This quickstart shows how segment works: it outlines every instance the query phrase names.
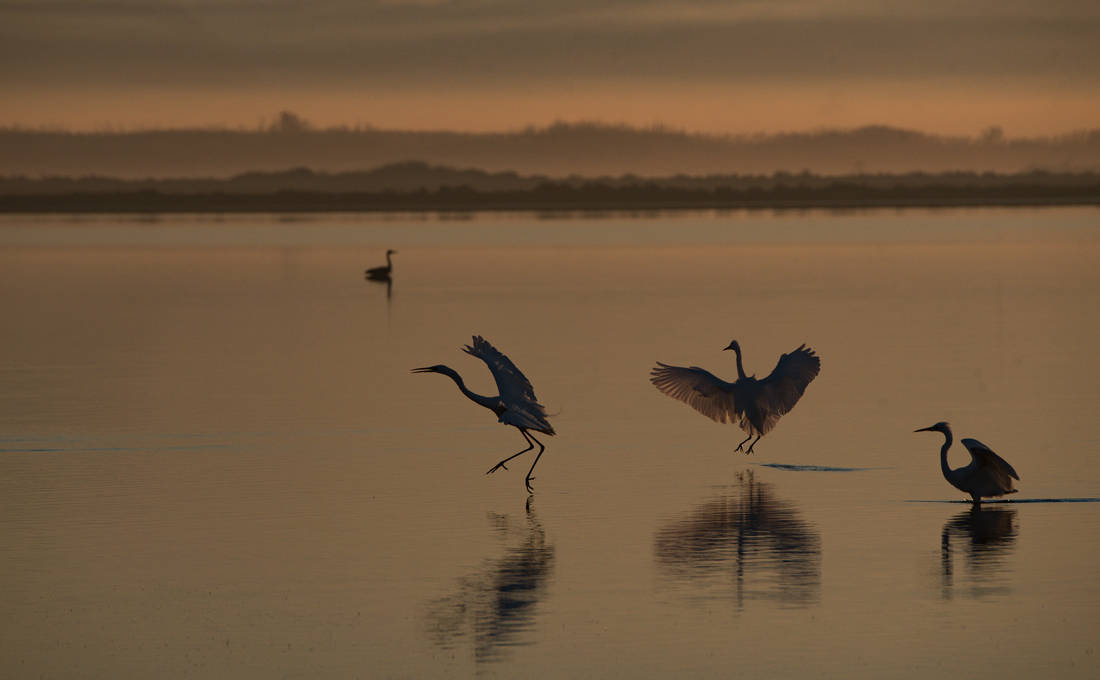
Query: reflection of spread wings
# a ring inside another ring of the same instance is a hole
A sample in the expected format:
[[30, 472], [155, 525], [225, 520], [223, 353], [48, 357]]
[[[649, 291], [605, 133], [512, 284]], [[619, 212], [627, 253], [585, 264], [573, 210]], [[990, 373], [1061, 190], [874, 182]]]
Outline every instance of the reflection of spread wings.
[[967, 448], [973, 459], [983, 468], [991, 471], [998, 477], [998, 481], [1004, 488], [1010, 488], [1011, 484], [1006, 477], [1011, 477], [1019, 481], [1017, 473], [1010, 464], [977, 439], [965, 438], [960, 441]]
[[530, 382], [511, 360], [480, 336], [473, 336], [473, 343], [464, 348], [465, 352], [483, 360], [490, 370], [496, 382], [500, 396], [507, 410], [498, 419], [503, 423], [553, 434], [553, 427], [548, 423], [544, 407], [537, 400]]
[[760, 411], [766, 414], [765, 433], [773, 426], [780, 416], [789, 412], [801, 397], [809, 383], [818, 375], [820, 368], [820, 360], [812, 350], [802, 345], [795, 350], [781, 356], [774, 370], [757, 384], [759, 394], [757, 398]]
[[732, 383], [728, 383], [699, 367], [684, 367], [672, 366], [657, 362], [658, 366], [651, 371], [651, 381], [662, 393], [684, 402], [703, 414], [720, 423], [735, 422], [739, 419], [739, 412], [734, 396]]

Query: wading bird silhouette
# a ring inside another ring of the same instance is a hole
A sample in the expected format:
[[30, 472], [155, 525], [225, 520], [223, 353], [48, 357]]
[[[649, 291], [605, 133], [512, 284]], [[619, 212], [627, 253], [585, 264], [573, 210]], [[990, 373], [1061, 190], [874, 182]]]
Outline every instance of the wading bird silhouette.
[[504, 459], [488, 470], [486, 474], [491, 474], [502, 468], [507, 470], [506, 463], [538, 445], [539, 451], [525, 479], [525, 486], [529, 493], [534, 493], [530, 483], [533, 479], [532, 473], [545, 448], [530, 432], [534, 431], [552, 436], [556, 433], [549, 423], [543, 406], [536, 400], [531, 383], [509, 358], [495, 348], [480, 336], [473, 336], [472, 344], [463, 348], [465, 352], [483, 360], [487, 365], [495, 380], [499, 391], [499, 396], [483, 396], [472, 392], [466, 387], [462, 378], [456, 371], [444, 365], [436, 365], [412, 369], [413, 373], [438, 373], [448, 376], [455, 382], [462, 393], [472, 401], [493, 411], [498, 417], [498, 422], [516, 427], [524, 437], [528, 445], [525, 449]]
[[942, 474], [949, 483], [962, 491], [971, 495], [974, 504], [980, 505], [982, 497], [996, 497], [1018, 492], [1013, 486], [1013, 479], [1019, 480], [1017, 473], [1010, 464], [977, 439], [964, 438], [960, 441], [969, 452], [972, 459], [969, 465], [952, 470], [948, 466], [947, 453], [953, 442], [953, 436], [949, 423], [942, 421], [931, 426], [915, 430], [915, 432], [934, 431], [942, 433], [945, 437], [940, 456]]
[[[688, 404], [701, 413], [720, 423], [737, 422], [748, 435], [735, 449], [750, 454], [761, 437], [772, 429], [780, 417], [790, 411], [799, 400], [807, 386], [820, 372], [820, 360], [811, 349], [803, 344], [791, 352], [782, 355], [773, 371], [765, 378], [758, 380], [753, 376], [747, 376], [743, 370], [741, 348], [735, 339], [724, 350], [735, 350], [738, 378], [734, 383], [727, 382], [699, 367], [680, 367], [659, 363], [651, 372], [651, 382], [663, 393]], [[742, 447], [755, 435], [756, 439], [750, 444], [747, 450]]]
[[365, 270], [365, 278], [377, 281], [385, 281], [390, 280], [393, 269], [391, 255], [398, 252], [389, 248], [386, 252], [387, 265], [375, 267]]

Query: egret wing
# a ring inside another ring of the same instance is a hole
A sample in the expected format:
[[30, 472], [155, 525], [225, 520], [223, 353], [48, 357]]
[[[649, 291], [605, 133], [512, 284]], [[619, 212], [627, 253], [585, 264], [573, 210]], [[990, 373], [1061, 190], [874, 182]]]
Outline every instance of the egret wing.
[[508, 357], [494, 347], [480, 336], [473, 336], [472, 343], [464, 348], [467, 353], [483, 360], [491, 371], [497, 385], [501, 399], [507, 408], [506, 412], [498, 419], [503, 423], [553, 434], [553, 429], [548, 422], [544, 407], [537, 400], [530, 382]]
[[651, 381], [662, 393], [684, 402], [701, 413], [720, 423], [737, 422], [740, 416], [733, 391], [733, 384], [722, 380], [702, 368], [672, 366], [657, 362], [657, 366], [651, 372]]
[[505, 411], [499, 416], [498, 421], [504, 424], [554, 435], [555, 431], [548, 421], [541, 405], [535, 404], [539, 409], [527, 408], [513, 408]]
[[769, 431], [781, 415], [785, 414], [791, 410], [801, 397], [809, 383], [817, 376], [820, 370], [820, 360], [813, 350], [801, 344], [800, 347], [789, 353], [781, 355], [776, 366], [770, 374], [758, 383], [759, 407], [765, 416], [763, 432]]
[[970, 453], [973, 459], [977, 461], [982, 468], [990, 468], [1004, 475], [1006, 475], [1018, 480], [1020, 479], [1012, 466], [988, 447], [975, 439], [969, 438], [965, 438], [960, 441], [967, 449]]

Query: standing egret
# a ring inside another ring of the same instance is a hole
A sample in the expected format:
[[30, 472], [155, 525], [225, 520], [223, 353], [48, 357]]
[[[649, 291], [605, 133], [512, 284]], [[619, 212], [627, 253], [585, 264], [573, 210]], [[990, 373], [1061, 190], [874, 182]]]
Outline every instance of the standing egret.
[[388, 281], [391, 277], [393, 269], [391, 255], [398, 252], [389, 248], [386, 252], [387, 265], [375, 267], [365, 270], [365, 278], [377, 281]]
[[915, 432], [934, 431], [942, 433], [945, 437], [940, 456], [942, 474], [949, 483], [962, 491], [971, 495], [974, 504], [980, 505], [982, 497], [996, 497], [1018, 492], [1013, 486], [1013, 479], [1019, 480], [1017, 473], [1010, 464], [977, 439], [964, 438], [960, 441], [969, 452], [972, 459], [969, 465], [953, 470], [948, 467], [947, 452], [953, 442], [953, 437], [949, 422], [941, 421], [932, 426], [915, 430]]
[[[753, 376], [747, 376], [743, 370], [741, 348], [735, 339], [724, 350], [733, 350], [736, 355], [737, 381], [729, 383], [701, 368], [670, 366], [660, 362], [651, 372], [651, 382], [663, 393], [686, 403], [701, 413], [720, 423], [739, 421], [739, 425], [748, 435], [735, 449], [750, 454], [758, 440], [773, 428], [780, 417], [790, 411], [799, 400], [807, 386], [820, 372], [820, 360], [811, 349], [802, 344], [790, 353], [782, 355], [773, 371], [765, 378], [758, 380]], [[744, 451], [743, 446], [755, 435], [756, 439]]]
[[525, 485], [529, 493], [534, 492], [529, 482], [534, 479], [531, 475], [545, 448], [530, 432], [535, 431], [553, 436], [555, 431], [548, 421], [544, 408], [537, 400], [530, 382], [508, 357], [500, 352], [480, 336], [474, 336], [472, 345], [464, 347], [465, 352], [483, 360], [488, 366], [497, 384], [499, 395], [490, 397], [476, 394], [467, 389], [461, 376], [454, 370], [442, 364], [413, 369], [414, 373], [440, 373], [451, 378], [465, 396], [476, 403], [489, 409], [497, 415], [499, 422], [516, 427], [524, 437], [528, 445], [525, 449], [504, 459], [488, 470], [486, 474], [492, 474], [499, 468], [507, 469], [505, 463], [530, 450], [537, 444], [539, 451], [525, 479]]

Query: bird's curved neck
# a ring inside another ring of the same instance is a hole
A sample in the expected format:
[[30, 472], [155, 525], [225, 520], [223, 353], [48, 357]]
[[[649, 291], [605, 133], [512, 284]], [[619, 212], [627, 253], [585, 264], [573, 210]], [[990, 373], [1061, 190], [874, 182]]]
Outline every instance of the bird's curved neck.
[[945, 437], [945, 442], [942, 447], [940, 456], [941, 470], [944, 477], [949, 479], [949, 477], [951, 470], [948, 465], [947, 458], [948, 451], [953, 442], [953, 437], [951, 431], [949, 430], [943, 433]]
[[747, 378], [743, 368], [742, 359], [742, 355], [740, 347], [735, 345], [733, 348], [736, 356], [736, 367], [739, 379]]
[[474, 393], [466, 387], [462, 378], [456, 371], [447, 367], [441, 367], [439, 372], [451, 378], [456, 384], [462, 393], [468, 398], [478, 404], [495, 411], [500, 398], [494, 398], [481, 395]]
[[387, 264], [387, 268], [392, 269], [392, 266], [391, 255], [388, 251], [386, 254]]

